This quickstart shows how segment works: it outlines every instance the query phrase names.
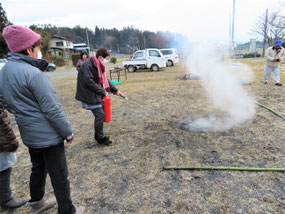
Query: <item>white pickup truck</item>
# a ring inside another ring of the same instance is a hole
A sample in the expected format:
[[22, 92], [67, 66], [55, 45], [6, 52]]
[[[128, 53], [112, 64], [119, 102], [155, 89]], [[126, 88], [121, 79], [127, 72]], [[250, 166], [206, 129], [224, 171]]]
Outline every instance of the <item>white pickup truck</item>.
[[123, 67], [125, 67], [128, 71], [129, 72], [134, 72], [139, 69], [145, 69], [149, 68], [154, 71], [158, 71], [161, 67], [162, 68], [166, 67], [166, 63], [167, 63], [166, 59], [159, 49], [146, 49], [144, 50], [140, 50], [135, 52], [132, 57], [131, 60], [127, 60], [122, 62]]

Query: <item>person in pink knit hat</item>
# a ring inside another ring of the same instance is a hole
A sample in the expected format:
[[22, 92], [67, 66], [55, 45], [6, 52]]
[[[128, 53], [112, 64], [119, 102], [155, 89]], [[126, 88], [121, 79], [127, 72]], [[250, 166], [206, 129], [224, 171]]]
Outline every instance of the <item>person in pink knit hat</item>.
[[[66, 162], [64, 141], [66, 141], [66, 145], [70, 145], [74, 139], [72, 127], [65, 114], [62, 108], [55, 90], [49, 78], [43, 72], [49, 63], [41, 59], [41, 51], [42, 41], [40, 35], [30, 29], [16, 25], [12, 25], [4, 28], [3, 35], [10, 51], [8, 54], [8, 61], [0, 71], [0, 102], [3, 102], [7, 110], [14, 114], [21, 136], [23, 143], [28, 147], [32, 166], [32, 170], [30, 178], [30, 192], [31, 198], [28, 203], [31, 207], [31, 214], [41, 213], [58, 203], [58, 214], [80, 214], [84, 212], [83, 208], [77, 208], [72, 202], [70, 195], [70, 186], [68, 178], [68, 171]], [[54, 191], [56, 199], [52, 198], [48, 200], [44, 200], [45, 188], [47, 173], [49, 173]]]

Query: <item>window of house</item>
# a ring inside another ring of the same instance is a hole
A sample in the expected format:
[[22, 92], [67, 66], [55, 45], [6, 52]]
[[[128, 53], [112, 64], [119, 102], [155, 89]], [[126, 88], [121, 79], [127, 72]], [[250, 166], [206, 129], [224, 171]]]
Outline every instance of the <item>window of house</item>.
[[56, 46], [63, 46], [63, 42], [56, 42]]

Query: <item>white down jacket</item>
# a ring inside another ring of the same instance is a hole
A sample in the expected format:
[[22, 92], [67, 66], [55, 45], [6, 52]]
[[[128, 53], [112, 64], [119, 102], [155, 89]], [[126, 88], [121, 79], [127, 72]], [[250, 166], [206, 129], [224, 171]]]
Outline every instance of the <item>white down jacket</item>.
[[274, 46], [273, 47], [269, 47], [266, 51], [265, 57], [266, 59], [266, 66], [273, 68], [280, 66], [280, 61], [278, 62], [274, 62], [274, 59], [280, 59], [282, 63], [283, 60], [284, 62], [285, 56], [285, 52], [284, 48], [281, 47], [277, 52]]

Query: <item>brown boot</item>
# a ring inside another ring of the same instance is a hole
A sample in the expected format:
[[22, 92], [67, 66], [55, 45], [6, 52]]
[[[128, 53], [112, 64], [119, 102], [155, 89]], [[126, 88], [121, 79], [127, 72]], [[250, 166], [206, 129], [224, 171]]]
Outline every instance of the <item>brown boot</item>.
[[23, 199], [17, 199], [12, 197], [11, 199], [5, 202], [2, 202], [1, 204], [1, 208], [6, 209], [12, 209], [20, 207], [24, 205], [24, 203], [25, 205], [27, 201]]
[[43, 198], [39, 201], [33, 202], [29, 202], [28, 205], [30, 205], [32, 209], [31, 208], [30, 214], [39, 214], [48, 209], [49, 209], [55, 205], [56, 205], [56, 200], [55, 198], [51, 198], [46, 201], [45, 202]]

